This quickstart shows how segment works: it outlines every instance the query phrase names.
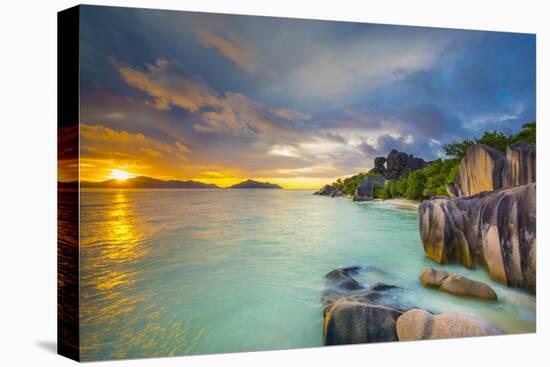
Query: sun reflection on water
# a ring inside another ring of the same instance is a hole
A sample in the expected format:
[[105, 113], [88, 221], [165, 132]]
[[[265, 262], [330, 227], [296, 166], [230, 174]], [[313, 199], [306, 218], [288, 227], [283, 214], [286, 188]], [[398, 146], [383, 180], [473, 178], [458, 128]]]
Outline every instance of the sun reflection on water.
[[[151, 355], [165, 355], [176, 350], [184, 342], [179, 336], [185, 328], [182, 324], [175, 321], [167, 326], [160, 321], [163, 313], [151, 310], [141, 322], [141, 329], [135, 329], [136, 322], [134, 314], [137, 308], [150, 308], [152, 294], [145, 295], [139, 285], [143, 278], [140, 268], [141, 261], [151, 251], [145, 243], [148, 238], [148, 225], [142, 221], [128, 196], [133, 194], [122, 189], [108, 194], [109, 200], [100, 203], [102, 207], [84, 211], [81, 220], [81, 231], [87, 235], [81, 242], [81, 337], [86, 340], [82, 349], [84, 359], [87, 354], [99, 350], [112, 350], [112, 358], [124, 358], [132, 347], [147, 352]], [[173, 340], [154, 340], [150, 337], [159, 333]], [[104, 336], [105, 329], [116, 330], [109, 341]], [[118, 345], [124, 345], [124, 349], [112, 347]], [[167, 330], [160, 331], [159, 327]]]

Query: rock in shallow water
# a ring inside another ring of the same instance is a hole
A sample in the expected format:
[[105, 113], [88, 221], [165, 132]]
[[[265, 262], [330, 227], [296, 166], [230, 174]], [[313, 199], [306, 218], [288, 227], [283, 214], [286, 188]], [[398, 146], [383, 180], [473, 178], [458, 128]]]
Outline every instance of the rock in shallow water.
[[484, 283], [472, 280], [459, 274], [449, 274], [445, 272], [431, 268], [426, 268], [420, 278], [423, 285], [429, 287], [435, 288], [448, 293], [459, 296], [472, 297], [487, 300], [497, 300], [497, 295], [491, 287]]
[[324, 325], [324, 340], [326, 345], [350, 344], [376, 342], [393, 341], [397, 341], [396, 326], [396, 321], [402, 312], [385, 306], [375, 305], [355, 301], [341, 300], [337, 302], [325, 312]]
[[383, 283], [377, 283], [367, 288], [359, 284], [352, 276], [357, 274], [364, 269], [356, 267], [334, 269], [325, 276], [327, 288], [323, 292], [321, 298], [324, 319], [323, 336], [326, 345], [360, 343], [396, 340], [395, 319], [404, 312], [412, 308], [400, 302], [397, 294], [404, 290], [399, 287]]
[[327, 287], [333, 288], [337, 288], [345, 290], [357, 290], [363, 288], [357, 281], [349, 276], [357, 274], [359, 267], [350, 267], [348, 268], [341, 268], [333, 270], [326, 275], [325, 275]]
[[443, 271], [431, 268], [426, 268], [423, 272], [420, 277], [421, 283], [426, 287], [436, 288], [438, 289], [441, 285], [444, 279], [448, 277], [448, 273]]
[[492, 279], [513, 287], [518, 287], [535, 294], [536, 282], [536, 183], [490, 192], [485, 192], [468, 197], [450, 199], [442, 197], [424, 201], [418, 208], [420, 235], [426, 255], [438, 263], [460, 263], [472, 269], [476, 262], [486, 266]]
[[406, 312], [398, 318], [396, 324], [397, 336], [400, 341], [451, 338], [478, 336], [501, 335], [505, 332], [493, 324], [468, 315], [453, 313], [444, 313], [437, 315], [433, 315], [426, 311], [421, 309], [414, 309]]

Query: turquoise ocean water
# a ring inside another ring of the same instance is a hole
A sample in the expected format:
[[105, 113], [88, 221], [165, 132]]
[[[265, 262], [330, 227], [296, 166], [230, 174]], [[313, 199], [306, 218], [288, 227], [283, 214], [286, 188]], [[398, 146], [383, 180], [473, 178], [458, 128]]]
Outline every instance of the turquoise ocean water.
[[228, 190], [85, 190], [81, 195], [80, 307], [82, 359], [91, 360], [250, 351], [322, 346], [322, 318], [320, 297], [324, 284], [323, 276], [334, 268], [353, 265], [377, 267], [383, 272], [367, 272], [359, 279], [364, 283], [385, 282], [406, 288], [403, 297], [410, 303], [436, 311], [454, 311], [468, 313], [493, 322], [510, 333], [535, 331], [535, 297], [490, 281], [484, 270], [471, 271], [456, 265], [440, 267], [490, 284], [500, 297], [498, 303], [464, 299], [421, 287], [418, 278], [424, 267], [438, 265], [425, 258], [419, 238], [416, 211], [398, 208], [386, 202], [354, 202], [350, 200], [315, 196], [308, 190]]

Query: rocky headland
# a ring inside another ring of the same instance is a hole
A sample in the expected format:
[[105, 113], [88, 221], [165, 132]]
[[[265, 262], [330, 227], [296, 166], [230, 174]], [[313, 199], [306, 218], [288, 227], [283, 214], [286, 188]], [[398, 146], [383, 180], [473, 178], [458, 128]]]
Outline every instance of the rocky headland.
[[521, 288], [531, 293], [536, 293], [536, 198], [535, 167], [536, 163], [535, 146], [527, 143], [519, 143], [507, 148], [506, 154], [483, 145], [474, 145], [469, 149], [460, 164], [460, 172], [454, 185], [459, 196], [454, 198], [438, 197], [422, 202], [418, 210], [420, 235], [426, 255], [437, 263], [459, 263], [469, 268], [480, 265], [486, 268], [492, 279], [508, 286]]
[[376, 157], [374, 160], [374, 167], [365, 174], [359, 174], [351, 177], [343, 181], [342, 184], [336, 183], [324, 185], [321, 189], [313, 194], [318, 195], [334, 197], [347, 197], [351, 198], [355, 201], [368, 201], [373, 200], [377, 189], [384, 189], [385, 183], [389, 180], [394, 180], [426, 167], [430, 163], [421, 158], [394, 149], [389, 153], [387, 157]]

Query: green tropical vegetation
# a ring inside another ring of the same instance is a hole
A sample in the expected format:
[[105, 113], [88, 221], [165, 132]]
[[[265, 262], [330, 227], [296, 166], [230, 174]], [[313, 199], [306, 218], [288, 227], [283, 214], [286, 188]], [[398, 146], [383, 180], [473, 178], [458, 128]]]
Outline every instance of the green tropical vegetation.
[[[477, 138], [464, 140], [443, 145], [446, 157], [437, 159], [429, 163], [426, 167], [394, 180], [387, 180], [384, 189], [378, 184], [374, 183], [374, 198], [388, 199], [400, 197], [415, 200], [421, 200], [434, 196], [448, 196], [447, 185], [453, 183], [458, 175], [460, 162], [465, 155], [468, 148], [475, 144], [484, 144], [504, 152], [508, 145], [521, 141], [536, 144], [536, 122], [531, 122], [523, 125], [521, 130], [516, 134], [493, 131], [486, 132]], [[337, 179], [333, 184], [336, 188], [348, 195], [353, 195], [356, 189], [363, 181], [365, 177], [372, 177], [382, 176], [378, 173], [361, 173], [344, 179]]]
[[[371, 173], [359, 173], [353, 176], [344, 179], [338, 178], [332, 185], [336, 187], [337, 190], [341, 190], [347, 195], [353, 195], [356, 189], [363, 181], [365, 177], [375, 178], [382, 175], [378, 173], [374, 173], [370, 172]], [[378, 183], [374, 185], [375, 190], [378, 188], [380, 191], [381, 187]]]

